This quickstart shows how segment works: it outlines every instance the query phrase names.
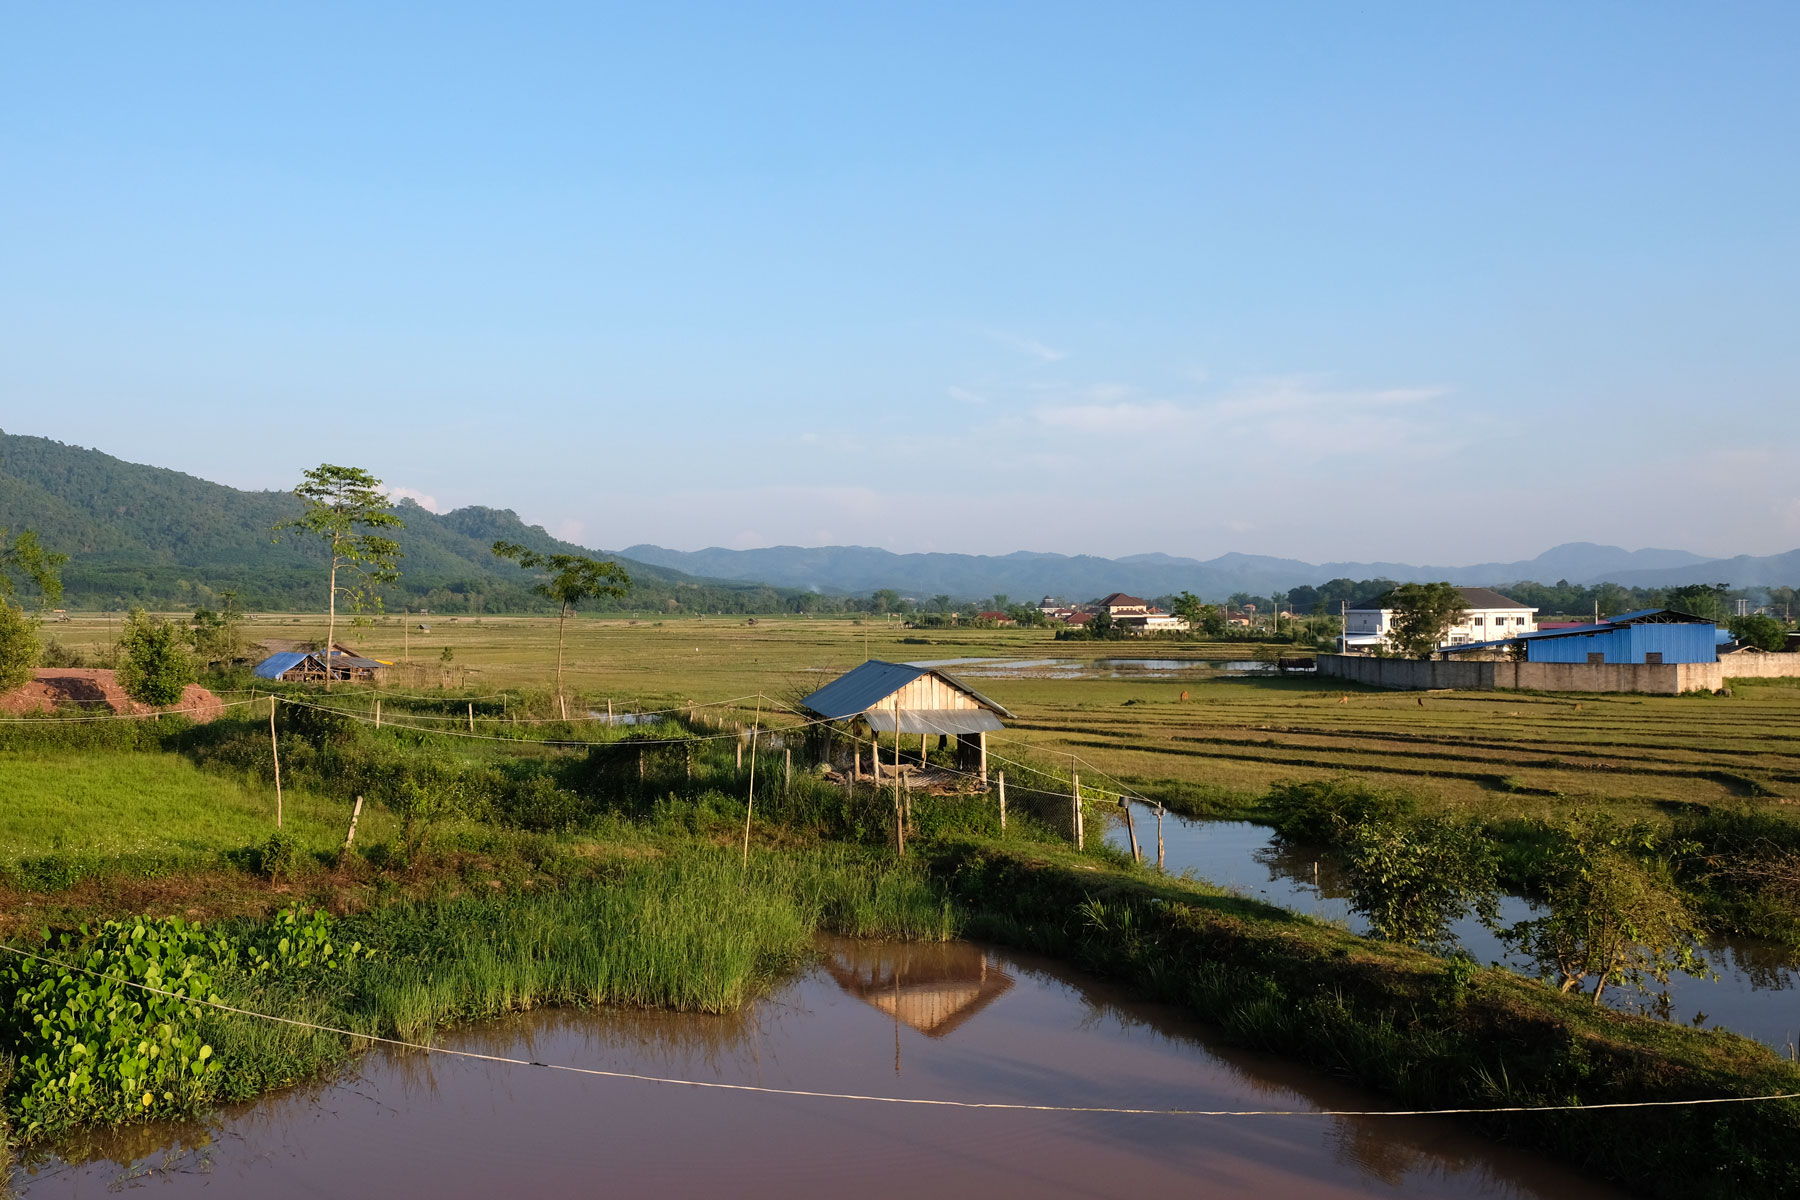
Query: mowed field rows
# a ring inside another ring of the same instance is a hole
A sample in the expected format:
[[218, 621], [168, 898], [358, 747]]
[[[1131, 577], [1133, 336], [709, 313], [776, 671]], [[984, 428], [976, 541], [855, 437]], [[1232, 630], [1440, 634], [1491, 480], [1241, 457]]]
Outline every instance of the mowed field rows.
[[[566, 685], [590, 704], [650, 708], [739, 700], [722, 715], [747, 721], [757, 706], [785, 705], [870, 656], [895, 661], [1093, 659], [1136, 655], [1194, 660], [1193, 669], [1114, 678], [1056, 678], [1030, 672], [991, 678], [979, 663], [949, 666], [1017, 714], [993, 744], [997, 754], [1059, 759], [1074, 753], [1094, 769], [1137, 783], [1175, 779], [1255, 795], [1275, 781], [1355, 774], [1412, 786], [1449, 804], [1492, 815], [1545, 815], [1591, 799], [1654, 813], [1681, 803], [1789, 808], [1800, 800], [1800, 687], [1738, 683], [1732, 696], [1539, 695], [1516, 693], [1390, 693], [1329, 687], [1311, 678], [1240, 676], [1208, 664], [1255, 656], [1244, 644], [1056, 641], [1044, 630], [908, 630], [896, 622], [771, 617], [758, 619], [573, 619], [567, 624]], [[407, 663], [389, 674], [387, 692], [550, 687], [555, 661], [556, 621], [551, 617], [382, 617], [366, 627], [340, 625], [340, 640], [358, 651]], [[104, 645], [117, 623], [87, 615], [46, 629], [67, 646], [91, 652]], [[308, 615], [258, 618], [247, 631], [254, 640], [319, 638], [323, 619]]]

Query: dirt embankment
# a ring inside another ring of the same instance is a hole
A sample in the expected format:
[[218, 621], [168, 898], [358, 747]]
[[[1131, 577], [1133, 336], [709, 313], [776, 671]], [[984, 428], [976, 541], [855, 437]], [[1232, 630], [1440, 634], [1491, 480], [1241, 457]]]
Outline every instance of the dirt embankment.
[[0, 714], [12, 716], [51, 711], [67, 706], [121, 714], [144, 715], [160, 712], [180, 712], [200, 722], [209, 721], [222, 713], [223, 705], [217, 696], [197, 684], [188, 684], [178, 705], [160, 709], [132, 701], [120, 687], [113, 670], [89, 668], [38, 668], [31, 681], [12, 691], [0, 695]]

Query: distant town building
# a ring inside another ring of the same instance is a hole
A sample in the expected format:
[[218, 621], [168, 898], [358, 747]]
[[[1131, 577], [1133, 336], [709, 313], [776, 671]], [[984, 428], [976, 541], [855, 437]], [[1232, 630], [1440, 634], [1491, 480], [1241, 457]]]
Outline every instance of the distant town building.
[[[1535, 607], [1522, 604], [1488, 588], [1476, 587], [1457, 587], [1466, 606], [1441, 643], [1445, 647], [1498, 640], [1536, 631]], [[1340, 650], [1368, 650], [1389, 646], [1394, 610], [1386, 607], [1347, 608], [1344, 612], [1344, 632], [1340, 639]]]
[[1145, 600], [1120, 592], [1116, 592], [1103, 597], [1093, 606], [1096, 611], [1107, 611], [1114, 619], [1126, 616], [1141, 616], [1150, 612], [1150, 607]]

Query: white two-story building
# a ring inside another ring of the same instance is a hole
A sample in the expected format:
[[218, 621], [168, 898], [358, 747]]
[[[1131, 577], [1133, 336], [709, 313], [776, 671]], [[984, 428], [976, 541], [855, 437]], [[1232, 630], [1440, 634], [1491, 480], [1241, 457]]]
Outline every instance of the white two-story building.
[[[1466, 607], [1447, 633], [1443, 646], [1496, 640], [1536, 631], [1535, 608], [1516, 602], [1488, 588], [1457, 587]], [[1388, 608], [1347, 608], [1344, 612], [1344, 632], [1340, 640], [1340, 648], [1347, 651], [1368, 650], [1389, 645], [1388, 635], [1392, 625], [1393, 610]]]

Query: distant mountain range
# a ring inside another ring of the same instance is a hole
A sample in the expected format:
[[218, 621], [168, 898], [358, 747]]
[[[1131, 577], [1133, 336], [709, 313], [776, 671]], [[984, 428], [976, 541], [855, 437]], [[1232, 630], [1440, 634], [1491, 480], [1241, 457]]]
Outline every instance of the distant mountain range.
[[[1711, 559], [1690, 552], [1569, 543], [1525, 561], [1435, 567], [1386, 562], [1308, 562], [1234, 552], [1204, 561], [1155, 553], [1111, 558], [1028, 552], [991, 556], [938, 553], [902, 554], [866, 547], [671, 550], [641, 543], [617, 553], [635, 581], [633, 595], [617, 607], [674, 612], [764, 612], [804, 608], [815, 594], [864, 596], [883, 588], [916, 598], [986, 599], [1002, 592], [1018, 603], [1049, 595], [1076, 602], [1120, 590], [1151, 598], [1187, 590], [1215, 602], [1240, 591], [1262, 595], [1337, 579], [1447, 580], [1463, 585], [1500, 586], [1520, 581], [1623, 584], [1640, 587], [1723, 582], [1735, 587], [1800, 584], [1800, 550], [1776, 556]], [[64, 574], [67, 606], [74, 608], [181, 607], [215, 604], [220, 591], [235, 589], [247, 608], [316, 608], [321, 590], [318, 549], [299, 542], [272, 543], [270, 527], [299, 510], [290, 493], [245, 491], [46, 439], [0, 433], [0, 528], [35, 528], [48, 546], [72, 555]], [[438, 515], [406, 500], [402, 583], [387, 592], [386, 603], [456, 611], [525, 611], [545, 607], [529, 591], [530, 576], [490, 555], [492, 541], [505, 538], [547, 553], [607, 554], [557, 540], [509, 510], [473, 506]]]
[[942, 553], [899, 554], [868, 547], [778, 547], [750, 550], [675, 551], [652, 545], [633, 545], [621, 553], [638, 561], [721, 579], [755, 580], [784, 587], [857, 594], [888, 587], [917, 598], [945, 594], [960, 598], [985, 598], [1001, 592], [1017, 603], [1049, 595], [1076, 602], [1120, 590], [1151, 598], [1187, 590], [1214, 601], [1241, 591], [1262, 595], [1341, 578], [1356, 580], [1386, 578], [1400, 582], [1446, 580], [1469, 586], [1496, 586], [1526, 580], [1585, 584], [1612, 582], [1644, 587], [1723, 582], [1735, 587], [1782, 585], [1800, 581], [1800, 550], [1764, 558], [1709, 559], [1686, 551], [1650, 549], [1632, 551], [1589, 543], [1568, 543], [1528, 560], [1453, 566], [1421, 566], [1391, 562], [1333, 562], [1315, 564], [1289, 559], [1233, 553], [1206, 560], [1145, 553], [1116, 559], [1029, 552], [987, 556]]

